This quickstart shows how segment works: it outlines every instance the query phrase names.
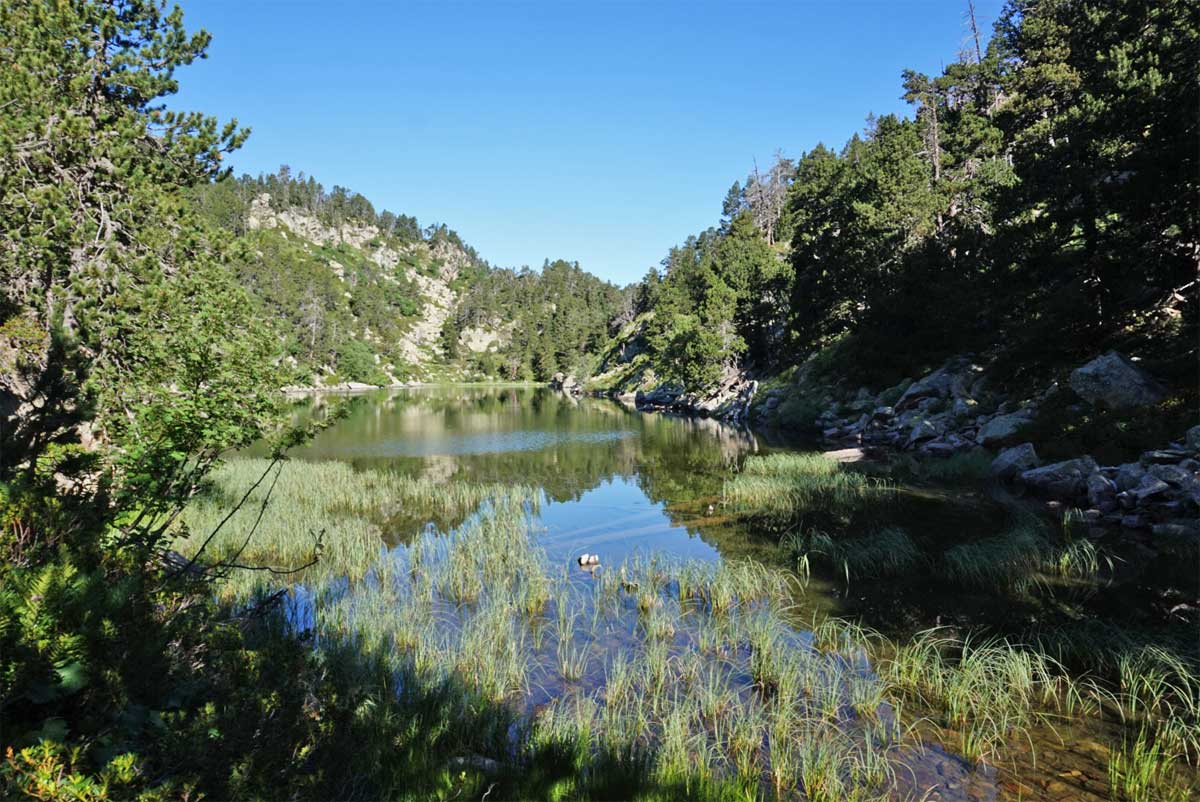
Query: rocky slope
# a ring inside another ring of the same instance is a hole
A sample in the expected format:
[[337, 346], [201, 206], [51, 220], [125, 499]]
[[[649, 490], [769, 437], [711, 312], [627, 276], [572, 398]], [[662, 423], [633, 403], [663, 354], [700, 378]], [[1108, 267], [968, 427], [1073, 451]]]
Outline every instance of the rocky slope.
[[[400, 376], [411, 379], [442, 377], [445, 371], [442, 337], [443, 327], [469, 286], [469, 275], [480, 269], [479, 263], [457, 246], [446, 241], [401, 243], [383, 236], [378, 228], [355, 221], [331, 227], [300, 208], [273, 209], [269, 195], [261, 194], [253, 199], [246, 223], [250, 231], [277, 231], [298, 239], [305, 247], [319, 255], [327, 248], [348, 248], [379, 268], [377, 284], [351, 285], [344, 266], [335, 258], [324, 258], [328, 271], [343, 285], [346, 298], [386, 292], [386, 284], [414, 286], [419, 306], [393, 342], [384, 340], [365, 326], [356, 325], [351, 335], [367, 343], [375, 353], [375, 361], [392, 384], [400, 383]], [[463, 333], [460, 341], [467, 350], [478, 351], [503, 338], [503, 332], [476, 328]], [[336, 366], [321, 366], [309, 384], [324, 387], [334, 375]], [[371, 386], [361, 382], [336, 381], [339, 389]]]

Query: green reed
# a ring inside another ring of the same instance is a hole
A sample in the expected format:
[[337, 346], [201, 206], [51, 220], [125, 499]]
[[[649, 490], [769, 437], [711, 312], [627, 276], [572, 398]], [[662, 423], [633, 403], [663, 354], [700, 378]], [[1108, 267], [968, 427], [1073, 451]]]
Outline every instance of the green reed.
[[741, 472], [725, 484], [724, 493], [725, 501], [738, 511], [771, 519], [793, 519], [806, 511], [816, 509], [850, 511], [894, 498], [895, 488], [890, 482], [858, 473], [829, 458], [818, 455], [778, 454], [747, 459]]
[[[794, 574], [747, 561], [679, 562], [650, 554], [586, 578], [552, 569], [530, 530], [528, 492], [479, 485], [456, 493], [439, 508], [462, 513], [462, 521], [444, 531], [429, 527], [402, 547], [383, 549], [376, 529], [369, 557], [347, 548], [332, 562], [299, 577], [311, 595], [314, 644], [349, 642], [385, 656], [401, 690], [398, 703], [419, 709], [427, 726], [461, 734], [461, 742], [479, 742], [481, 728], [510, 744], [490, 755], [520, 773], [541, 762], [572, 767], [558, 791], [568, 796], [615, 795], [614, 777], [635, 787], [661, 786], [708, 798], [874, 799], [897, 795], [899, 750], [920, 737], [901, 721], [900, 710], [928, 713], [953, 731], [948, 743], [973, 762], [997, 762], [1008, 744], [1048, 716], [1093, 712], [1095, 689], [1067, 680], [1059, 664], [1037, 652], [1004, 642], [964, 642], [932, 630], [900, 646], [849, 622], [831, 618], [812, 625], [811, 645], [794, 628], [789, 607], [799, 581]], [[1196, 756], [1197, 673], [1168, 653], [1148, 652], [1122, 663], [1121, 709], [1131, 725], [1145, 726], [1159, 752], [1135, 740], [1113, 762], [1114, 787], [1137, 791], [1153, 764], [1167, 777], [1176, 761]], [[305, 499], [309, 522], [376, 524], [377, 503], [340, 499], [336, 505]], [[275, 533], [255, 554], [283, 561], [302, 552], [280, 534], [296, 521], [287, 505], [268, 506], [260, 530]], [[375, 476], [372, 494], [387, 486], [391, 504], [404, 497], [406, 482]], [[635, 633], [607, 654], [598, 632]], [[534, 689], [551, 689], [550, 702], [534, 713], [527, 703]], [[292, 464], [285, 469], [332, 478], [317, 464]], [[817, 460], [800, 461], [812, 474], [840, 474]], [[306, 479], [286, 486], [320, 494]], [[786, 459], [748, 472], [778, 470]]]

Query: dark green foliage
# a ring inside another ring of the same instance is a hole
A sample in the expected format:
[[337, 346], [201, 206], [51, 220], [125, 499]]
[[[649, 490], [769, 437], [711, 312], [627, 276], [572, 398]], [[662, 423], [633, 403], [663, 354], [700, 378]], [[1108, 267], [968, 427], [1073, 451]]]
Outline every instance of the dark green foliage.
[[1033, 421], [1022, 433], [1022, 437], [1037, 443], [1039, 456], [1048, 461], [1072, 458], [1081, 454], [1090, 454], [1102, 464], [1117, 464], [1137, 460], [1142, 452], [1178, 440], [1183, 431], [1196, 423], [1197, 398], [1194, 390], [1167, 399], [1152, 410], [1121, 411], [1097, 408], [1085, 403], [1070, 388], [1064, 388], [1047, 398], [1039, 408]]
[[784, 428], [800, 431], [811, 431], [817, 428], [816, 419], [825, 408], [819, 401], [801, 396], [792, 396], [783, 401], [776, 410], [776, 424]]
[[[981, 40], [936, 77], [907, 70], [902, 77], [903, 97], [914, 106], [914, 118], [875, 117], [837, 153], [820, 144], [797, 160], [787, 182], [787, 206], [774, 218], [764, 217], [762, 176], [732, 187], [723, 203], [723, 223], [670, 252], [663, 277], [654, 272], [634, 293], [640, 310], [656, 312], [650, 328], [655, 370], [663, 377], [689, 386], [711, 382], [723, 364], [773, 369], [839, 340], [843, 353], [838, 377], [876, 385], [929, 369], [954, 353], [991, 352], [1004, 374], [1041, 374], [1085, 358], [1108, 344], [1132, 353], [1171, 355], [1167, 372], [1178, 386], [1194, 384], [1197, 320], [1194, 243], [1200, 238], [1200, 215], [1196, 214], [1199, 97], [1193, 79], [1200, 71], [1200, 24], [1186, 2], [1012, 0], [989, 43]], [[778, 270], [766, 257], [773, 233], [790, 237], [789, 270]], [[781, 347], [778, 322], [787, 319], [796, 351]]]
[[511, 380], [529, 376], [544, 382], [559, 370], [584, 377], [592, 372], [591, 356], [601, 350], [624, 306], [624, 295], [618, 288], [582, 270], [578, 264], [557, 260], [546, 262], [540, 271], [493, 270], [479, 277], [460, 303], [454, 324], [459, 330], [472, 327], [496, 330], [503, 327], [512, 331], [498, 351], [494, 366], [500, 378]]

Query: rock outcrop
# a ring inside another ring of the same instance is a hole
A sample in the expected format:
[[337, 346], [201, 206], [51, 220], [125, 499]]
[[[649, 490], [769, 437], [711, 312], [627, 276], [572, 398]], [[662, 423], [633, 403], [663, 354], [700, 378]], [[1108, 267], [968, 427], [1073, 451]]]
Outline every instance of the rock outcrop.
[[569, 395], [578, 396], [583, 394], [583, 386], [574, 376], [566, 375], [561, 372], [556, 372], [549, 382], [551, 388]]

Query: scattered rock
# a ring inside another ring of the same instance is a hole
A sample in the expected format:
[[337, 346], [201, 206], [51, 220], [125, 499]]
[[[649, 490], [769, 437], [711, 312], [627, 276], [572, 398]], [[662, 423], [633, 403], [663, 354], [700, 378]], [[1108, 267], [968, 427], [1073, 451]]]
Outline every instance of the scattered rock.
[[1200, 521], [1192, 519], [1179, 519], [1153, 524], [1151, 528], [1152, 534], [1156, 536], [1178, 538], [1200, 538]]
[[1171, 464], [1180, 462], [1188, 457], [1188, 453], [1182, 450], [1172, 449], [1160, 449], [1144, 452], [1141, 456], [1141, 462], [1143, 465], [1164, 464]]
[[1131, 491], [1132, 495], [1136, 498], [1138, 502], [1144, 503], [1149, 498], [1167, 491], [1171, 488], [1167, 483], [1152, 475], [1146, 475], [1135, 489]]
[[1098, 472], [1092, 474], [1088, 477], [1086, 487], [1089, 504], [1103, 513], [1111, 512], [1119, 507], [1116, 497], [1117, 488], [1114, 482]]
[[927, 420], [922, 419], [916, 422], [911, 428], [905, 447], [910, 448], [919, 442], [937, 437], [940, 433], [937, 427]]
[[866, 459], [866, 454], [863, 449], [855, 447], [823, 452], [823, 456], [844, 463], [852, 463], [861, 461]]
[[1141, 481], [1146, 472], [1140, 463], [1127, 463], [1118, 467], [1115, 479], [1115, 482], [1119, 490], [1123, 491], [1130, 490], [1136, 487]]
[[922, 451], [934, 456], [946, 457], [951, 456], [961, 450], [961, 446], [954, 443], [943, 440], [937, 440], [932, 442], [927, 442], [921, 446]]
[[1117, 351], [1111, 351], [1074, 370], [1070, 377], [1070, 386], [1080, 397], [1093, 404], [1099, 404], [1112, 409], [1132, 409], [1157, 404], [1165, 397], [1165, 393], [1159, 384], [1145, 371]]
[[1150, 528], [1149, 523], [1144, 516], [1137, 514], [1131, 514], [1121, 517], [1121, 527], [1128, 529], [1146, 529]]
[[554, 374], [549, 384], [551, 388], [571, 395], [582, 395], [583, 391], [582, 385], [575, 377], [558, 372]]
[[878, 420], [881, 421], [890, 419], [895, 416], [895, 409], [891, 406], [878, 406], [871, 414], [871, 420], [874, 421]]
[[1186, 434], [1185, 439], [1186, 448], [1191, 451], [1196, 453], [1200, 453], [1200, 425], [1189, 428]]
[[1192, 472], [1179, 465], [1151, 465], [1148, 470], [1149, 474], [1183, 493], [1184, 497], [1200, 507], [1200, 479]]

